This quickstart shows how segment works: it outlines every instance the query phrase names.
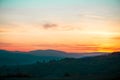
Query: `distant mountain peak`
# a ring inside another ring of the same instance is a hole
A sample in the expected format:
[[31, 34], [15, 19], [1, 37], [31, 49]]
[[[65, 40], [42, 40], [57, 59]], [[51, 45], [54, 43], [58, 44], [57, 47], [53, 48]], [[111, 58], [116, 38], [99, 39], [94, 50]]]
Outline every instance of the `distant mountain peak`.
[[6, 50], [0, 49], [0, 53], [5, 53], [10, 52], [12, 51], [8, 51]]
[[58, 50], [51, 49], [48, 49], [44, 50], [33, 50], [28, 52], [34, 52], [39, 51], [37, 52], [41, 51], [39, 52], [44, 51], [55, 52], [61, 52], [66, 53], [66, 52]]

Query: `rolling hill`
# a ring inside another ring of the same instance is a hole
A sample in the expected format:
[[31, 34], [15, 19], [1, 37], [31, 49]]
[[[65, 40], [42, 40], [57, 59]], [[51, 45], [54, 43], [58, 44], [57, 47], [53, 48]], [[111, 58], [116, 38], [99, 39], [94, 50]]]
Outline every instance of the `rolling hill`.
[[53, 60], [48, 62], [40, 62], [32, 64], [21, 65], [11, 66], [5, 66], [0, 68], [1, 71], [0, 74], [2, 78], [7, 78], [7, 80], [9, 80], [9, 77], [16, 77], [17, 79], [19, 78], [21, 80], [25, 77], [25, 80], [30, 80], [28, 79], [37, 80], [70, 80], [118, 80], [120, 79], [119, 74], [120, 76], [120, 52], [116, 52], [111, 54], [105, 55], [101, 55], [92, 57], [76, 58], [65, 58], [57, 61]]

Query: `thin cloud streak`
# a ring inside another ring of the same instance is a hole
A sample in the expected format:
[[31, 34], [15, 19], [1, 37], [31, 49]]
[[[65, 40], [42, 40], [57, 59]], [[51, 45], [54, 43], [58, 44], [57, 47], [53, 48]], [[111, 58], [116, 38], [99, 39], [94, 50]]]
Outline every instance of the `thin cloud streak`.
[[11, 46], [13, 44], [9, 43], [5, 43], [1, 42], [0, 44], [0, 48], [1, 47]]
[[52, 28], [58, 27], [58, 25], [56, 24], [51, 23], [47, 23], [43, 25], [43, 28], [47, 29]]
[[65, 50], [65, 51], [70, 50], [76, 51], [74, 50], [81, 51], [91, 51], [96, 50], [96, 51], [100, 49], [101, 48], [96, 45], [89, 45], [85, 44], [84, 46], [84, 44], [78, 45], [74, 45], [60, 44], [41, 44], [37, 45], [32, 45], [34, 46], [48, 48], [57, 48], [61, 49], [61, 48]]

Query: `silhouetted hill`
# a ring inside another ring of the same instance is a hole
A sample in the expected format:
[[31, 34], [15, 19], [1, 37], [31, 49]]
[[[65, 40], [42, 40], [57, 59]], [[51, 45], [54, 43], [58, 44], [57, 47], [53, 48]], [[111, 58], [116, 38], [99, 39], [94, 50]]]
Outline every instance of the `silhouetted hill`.
[[49, 56], [62, 57], [66, 57], [67, 55], [67, 53], [62, 51], [53, 50], [49, 49], [50, 50], [36, 50], [28, 52], [29, 53], [34, 55], [43, 56]]
[[111, 55], [115, 55], [118, 56], [116, 55], [120, 56], [120, 52], [115, 52], [111, 53]]
[[1, 50], [0, 51], [0, 66], [2, 65], [6, 65], [21, 64], [31, 64], [36, 62], [37, 61], [45, 61], [54, 60], [58, 60], [64, 58], [78, 58], [90, 56], [96, 56], [101, 55], [106, 53], [98, 53], [100, 54], [96, 53], [88, 53], [90, 54], [84, 53], [79, 53], [81, 54], [77, 53], [69, 53], [61, 51], [54, 50], [48, 49], [50, 50], [36, 50], [28, 52], [13, 51]]
[[28, 52], [30, 54], [36, 55], [39, 56], [52, 56], [66, 58], [66, 57], [69, 58], [79, 58], [89, 56], [97, 56], [107, 54], [109, 53], [102, 52], [98, 52], [84, 53], [70, 53], [62, 51], [55, 50], [49, 49], [47, 50], [36, 50]]
[[53, 56], [40, 56], [34, 55], [24, 52], [17, 52], [2, 50], [0, 50], [0, 66], [5, 65], [10, 65], [23, 64], [31, 64], [36, 62], [37, 61], [44, 61], [55, 60], [53, 59], [57, 60], [55, 59], [61, 59], [61, 57]]
[[92, 57], [78, 58], [80, 59], [74, 58], [66, 58], [56, 61], [55, 60], [47, 62], [38, 62], [34, 64], [25, 65], [13, 66], [5, 66], [0, 68], [1, 72], [0, 71], [1, 76], [4, 76], [4, 78], [6, 73], [8, 76], [8, 72], [12, 77], [12, 74], [15, 74], [22, 73], [22, 75], [27, 74], [29, 76], [28, 79], [33, 78], [35, 80], [67, 80], [118, 80], [120, 79], [119, 74], [120, 76], [120, 55], [118, 55], [120, 52], [118, 52], [115, 54], [112, 53], [112, 54], [96, 56]]

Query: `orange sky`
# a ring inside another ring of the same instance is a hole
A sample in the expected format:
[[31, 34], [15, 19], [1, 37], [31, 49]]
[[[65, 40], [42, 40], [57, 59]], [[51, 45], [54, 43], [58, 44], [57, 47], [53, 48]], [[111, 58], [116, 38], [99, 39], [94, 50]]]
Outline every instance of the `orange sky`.
[[96, 33], [96, 30], [91, 32], [86, 32], [82, 30], [80, 32], [79, 30], [65, 31], [44, 30], [39, 31], [38, 29], [34, 30], [31, 28], [30, 27], [28, 31], [18, 31], [20, 30], [19, 27], [17, 31], [17, 29], [13, 29], [10, 31], [5, 31], [1, 32], [1, 43], [0, 48], [3, 49], [12, 50], [16, 50], [27, 51], [37, 49], [54, 49], [66, 51], [71, 52], [85, 52], [102, 51], [118, 51], [120, 46], [120, 40], [119, 33], [111, 32], [107, 32], [97, 31]]
[[[23, 51], [28, 51], [38, 49], [52, 49], [65, 51], [70, 52], [104, 52], [119, 51], [120, 49], [120, 18], [118, 8], [119, 6], [117, 0], [109, 0], [109, 2], [105, 2], [104, 0], [96, 0], [98, 2], [92, 1], [94, 2], [89, 2], [89, 0], [83, 0], [79, 1], [75, 0], [70, 0], [70, 3], [65, 2], [61, 0], [57, 3], [58, 2], [53, 3], [51, 2], [47, 3], [48, 0], [44, 0], [47, 2], [40, 2], [37, 0], [31, 0], [31, 2], [28, 0], [20, 0], [20, 2], [16, 2], [16, 0], [11, 0], [11, 2], [8, 2], [8, 0], [4, 0], [6, 1], [1, 2], [0, 10], [2, 11], [0, 14], [0, 49], [12, 50], [12, 51], [16, 50]], [[45, 4], [43, 5], [38, 5], [40, 4]], [[58, 5], [56, 8], [56, 4]], [[27, 3], [26, 5], [24, 4]]]

